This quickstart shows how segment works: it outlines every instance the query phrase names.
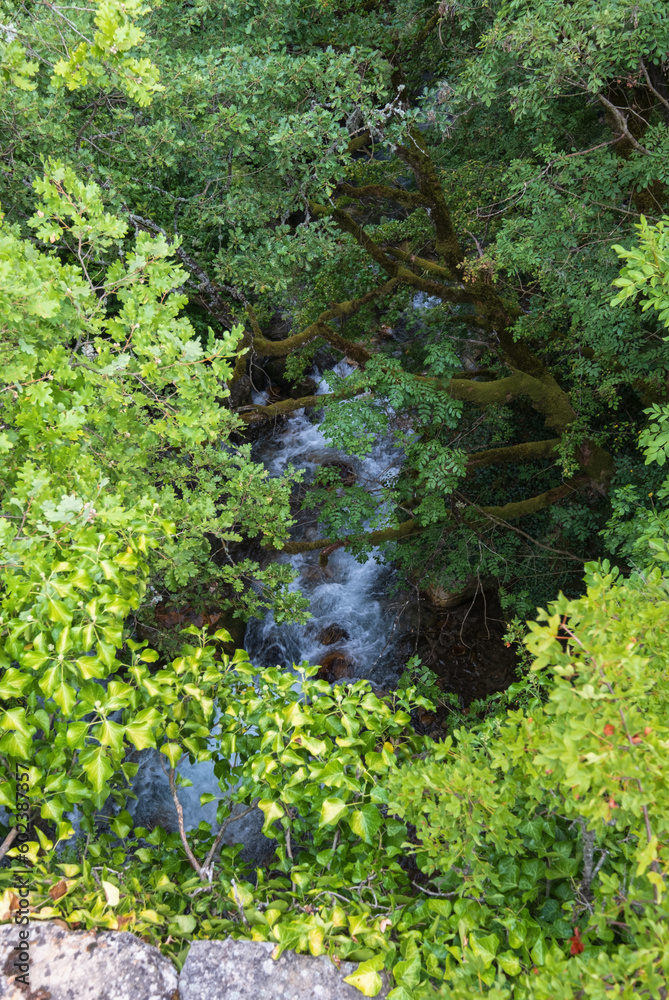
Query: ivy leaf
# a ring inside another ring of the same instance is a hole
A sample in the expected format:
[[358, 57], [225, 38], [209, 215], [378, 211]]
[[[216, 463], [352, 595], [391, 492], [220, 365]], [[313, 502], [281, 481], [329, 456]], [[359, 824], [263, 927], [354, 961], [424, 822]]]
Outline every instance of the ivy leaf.
[[264, 799], [258, 801], [257, 805], [265, 815], [265, 820], [262, 831], [266, 835], [273, 823], [286, 814], [281, 804], [276, 800], [268, 800]]
[[382, 825], [383, 819], [377, 807], [371, 804], [366, 804], [359, 810], [354, 811], [349, 819], [349, 824], [353, 833], [360, 837], [366, 844], [372, 844], [374, 836]]
[[101, 880], [101, 884], [104, 891], [106, 901], [109, 906], [115, 907], [120, 902], [120, 892], [117, 886], [105, 880]]
[[12, 757], [21, 760], [29, 759], [30, 753], [31, 741], [29, 736], [16, 732], [8, 732], [0, 741], [0, 750]]
[[335, 825], [348, 808], [347, 803], [341, 799], [336, 797], [324, 799], [321, 808], [319, 822], [319, 828], [326, 825]]
[[497, 956], [497, 962], [506, 974], [512, 976], [520, 975], [521, 965], [517, 956], [512, 952], [505, 952]]
[[393, 976], [399, 984], [411, 988], [417, 986], [420, 981], [421, 967], [421, 962], [419, 954], [417, 952], [413, 957], [407, 960], [396, 963], [393, 969]]
[[384, 962], [384, 955], [377, 955], [372, 958], [360, 963], [356, 972], [344, 978], [344, 982], [348, 983], [356, 988], [366, 997], [376, 997], [381, 990], [383, 983], [378, 971], [383, 968]]
[[82, 751], [80, 755], [80, 762], [93, 788], [97, 792], [101, 792], [105, 784], [114, 772], [113, 766], [103, 747], [93, 747]]
[[128, 740], [139, 750], [155, 746], [155, 738], [153, 730], [159, 722], [161, 717], [157, 710], [153, 708], [141, 710], [134, 719], [127, 723], [125, 727], [125, 734]]
[[50, 620], [57, 623], [69, 624], [73, 618], [71, 613], [63, 602], [53, 599], [48, 599], [47, 604]]
[[181, 757], [183, 752], [181, 747], [175, 743], [165, 743], [160, 748], [160, 752], [164, 754], [168, 759], [171, 767], [175, 769]]
[[32, 679], [29, 675], [23, 674], [17, 669], [13, 667], [7, 667], [4, 671], [0, 684], [0, 699], [7, 700], [16, 697], [20, 697], [25, 688], [30, 685]]
[[494, 933], [480, 938], [473, 934], [470, 934], [469, 942], [473, 955], [482, 961], [485, 969], [487, 969], [491, 966], [499, 946], [499, 939]]

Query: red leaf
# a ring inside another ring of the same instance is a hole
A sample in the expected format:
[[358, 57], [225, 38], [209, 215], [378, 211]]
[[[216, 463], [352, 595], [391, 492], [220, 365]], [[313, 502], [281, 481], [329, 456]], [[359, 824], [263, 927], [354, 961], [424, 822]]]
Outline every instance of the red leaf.
[[61, 880], [50, 887], [48, 891], [49, 895], [53, 901], [56, 901], [67, 893], [68, 885], [66, 880]]
[[581, 938], [580, 929], [577, 927], [574, 928], [574, 935], [569, 939], [571, 944], [570, 951], [571, 955], [574, 956], [581, 954], [584, 950], [584, 945]]
[[615, 726], [610, 723], [605, 725], [603, 731], [605, 735], [610, 736], [615, 732]]

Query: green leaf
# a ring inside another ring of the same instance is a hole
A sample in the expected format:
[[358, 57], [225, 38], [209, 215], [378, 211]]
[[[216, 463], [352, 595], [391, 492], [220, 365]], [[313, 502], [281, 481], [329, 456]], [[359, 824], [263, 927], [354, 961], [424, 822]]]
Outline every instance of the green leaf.
[[521, 965], [517, 956], [513, 953], [507, 951], [497, 956], [496, 960], [499, 965], [507, 975], [514, 976], [519, 975], [521, 970]]
[[479, 937], [471, 932], [469, 939], [469, 944], [473, 954], [476, 958], [481, 960], [486, 970], [490, 967], [496, 955], [499, 944], [499, 939], [495, 934]]
[[0, 699], [7, 700], [21, 696], [26, 687], [30, 685], [32, 680], [30, 676], [25, 674], [13, 667], [6, 667], [0, 681]]
[[152, 649], [148, 648], [144, 649], [140, 655], [140, 660], [144, 662], [156, 662], [159, 658], [159, 653]]
[[155, 746], [155, 737], [153, 731], [160, 719], [159, 713], [154, 709], [148, 709], [141, 712], [130, 722], [125, 725], [125, 737], [139, 750]]
[[319, 827], [336, 824], [342, 816], [346, 813], [348, 806], [342, 799], [335, 797], [324, 799], [321, 807], [319, 821]]
[[177, 743], [165, 743], [160, 748], [160, 752], [168, 758], [171, 768], [176, 768], [177, 765], [183, 754], [182, 748]]
[[84, 721], [70, 722], [65, 733], [67, 745], [72, 748], [80, 748], [84, 746], [84, 742], [90, 725]]
[[170, 928], [174, 933], [174, 927], [176, 927], [176, 933], [183, 935], [191, 935], [197, 926], [197, 918], [192, 914], [179, 914], [174, 916]]
[[344, 982], [348, 983], [356, 988], [366, 997], [376, 997], [381, 990], [383, 984], [378, 971], [383, 968], [384, 962], [384, 955], [378, 955], [360, 963], [355, 973], [348, 976], [344, 977]]
[[79, 760], [93, 788], [96, 792], [100, 792], [114, 772], [113, 766], [103, 747], [93, 747], [82, 751]]
[[421, 962], [419, 954], [417, 952], [412, 958], [396, 963], [393, 969], [393, 976], [399, 984], [411, 988], [417, 986], [420, 981], [421, 975]]
[[54, 622], [59, 623], [69, 624], [73, 618], [71, 613], [63, 602], [53, 599], [49, 599], [47, 602], [48, 611], [50, 619]]
[[375, 835], [381, 826], [383, 821], [382, 817], [377, 807], [371, 804], [366, 804], [359, 810], [354, 811], [349, 818], [349, 824], [353, 833], [362, 838], [365, 843], [371, 844]]
[[257, 805], [265, 815], [265, 819], [262, 831], [266, 835], [274, 822], [285, 815], [285, 811], [278, 800], [271, 800], [263, 799], [258, 801]]

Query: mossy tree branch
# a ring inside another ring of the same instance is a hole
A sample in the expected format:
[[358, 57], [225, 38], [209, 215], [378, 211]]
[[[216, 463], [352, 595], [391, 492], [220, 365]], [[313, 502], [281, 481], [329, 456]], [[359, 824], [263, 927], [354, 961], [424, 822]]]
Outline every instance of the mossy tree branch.
[[377, 184], [364, 185], [356, 187], [342, 181], [337, 187], [337, 193], [356, 199], [367, 198], [375, 198], [389, 200], [410, 208], [423, 207], [429, 207], [430, 203], [422, 194], [408, 191], [401, 187], [393, 187], [389, 185]]
[[519, 463], [536, 459], [553, 457], [557, 453], [561, 440], [560, 438], [548, 439], [521, 443], [509, 446], [484, 450], [471, 454], [467, 462], [467, 469], [472, 470], [496, 464]]
[[[557, 487], [521, 501], [514, 502], [499, 506], [483, 507], [472, 507], [462, 518], [462, 523], [472, 528], [493, 519], [501, 521], [510, 521], [534, 514], [573, 493], [584, 480], [578, 478], [564, 483]], [[290, 554], [296, 554], [320, 550], [332, 546], [340, 542], [347, 546], [355, 542], [362, 542], [370, 546], [376, 546], [388, 542], [399, 541], [434, 527], [434, 525], [424, 525], [414, 519], [410, 519], [395, 527], [391, 527], [353, 536], [347, 536], [342, 539], [324, 538], [311, 541], [295, 541], [286, 543], [281, 551]], [[459, 522], [452, 516], [438, 526], [450, 530], [455, 530]]]
[[331, 393], [317, 395], [311, 395], [295, 399], [291, 398], [267, 405], [257, 404], [252, 404], [240, 407], [237, 412], [242, 419], [249, 423], [254, 422], [258, 416], [272, 418], [286, 415], [299, 409], [322, 405], [335, 396]]

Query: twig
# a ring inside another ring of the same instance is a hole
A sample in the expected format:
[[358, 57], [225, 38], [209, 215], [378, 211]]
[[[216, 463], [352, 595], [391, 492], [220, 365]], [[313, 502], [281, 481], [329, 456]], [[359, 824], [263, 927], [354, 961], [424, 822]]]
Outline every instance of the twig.
[[667, 110], [669, 110], [669, 101], [659, 93], [652, 83], [644, 61], [642, 58], [640, 64], [646, 80], [648, 87], [656, 98], [664, 105]]
[[453, 898], [459, 894], [456, 892], [452, 892], [444, 894], [432, 891], [427, 889], [414, 881], [412, 881], [412, 885], [413, 885], [422, 892], [432, 897], [450, 899], [448, 898]]
[[[586, 560], [576, 556], [574, 554], [548, 546], [538, 541], [521, 529], [500, 518], [488, 513], [482, 508], [475, 504], [460, 492], [456, 492], [456, 496], [469, 505], [476, 509], [492, 522], [500, 526], [507, 528], [524, 537], [538, 547], [555, 554], [563, 556], [583, 564]], [[471, 457], [475, 457], [475, 452]]]
[[8, 833], [0, 846], [0, 860], [3, 858], [11, 846], [18, 833], [17, 827], [13, 827]]
[[185, 830], [183, 814], [183, 809], [179, 800], [176, 787], [175, 777], [176, 771], [174, 767], [171, 767], [168, 774], [169, 785], [177, 814], [177, 818], [180, 837], [189, 861], [196, 872], [202, 878], [206, 877], [203, 869], [193, 852], [188, 842]]
[[596, 835], [595, 831], [588, 831], [584, 819], [579, 816], [579, 824], [581, 828], [583, 849], [583, 876], [579, 888], [579, 892], [585, 900], [588, 898], [590, 893], [590, 888], [594, 875], [593, 871], [594, 849]]
[[616, 106], [599, 92], [596, 97], [604, 107], [610, 112], [616, 123], [620, 132], [620, 138], [626, 138], [636, 150], [647, 155], [656, 155], [639, 143], [629, 130], [627, 116]]
[[210, 882], [211, 882], [210, 870], [213, 864], [213, 859], [220, 843], [226, 828], [231, 823], [242, 818], [252, 812], [256, 807], [255, 803], [242, 812], [235, 815], [228, 816], [221, 826], [214, 842], [203, 865], [203, 871], [206, 871]]

